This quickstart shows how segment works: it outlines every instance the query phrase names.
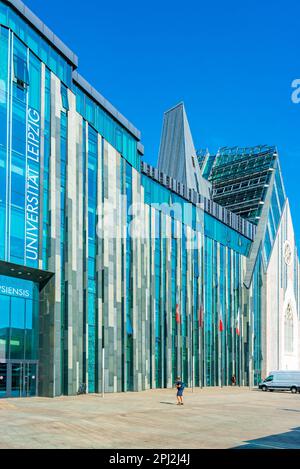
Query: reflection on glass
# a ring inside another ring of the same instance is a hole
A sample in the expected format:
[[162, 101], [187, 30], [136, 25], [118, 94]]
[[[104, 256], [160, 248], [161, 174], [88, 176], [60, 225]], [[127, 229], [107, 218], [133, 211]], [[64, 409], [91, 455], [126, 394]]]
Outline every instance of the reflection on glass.
[[15, 297], [11, 297], [11, 327], [13, 328], [20, 329], [24, 329], [25, 323], [25, 303], [24, 299]]
[[21, 395], [22, 383], [22, 368], [21, 364], [12, 364], [11, 367], [11, 396], [14, 397], [18, 397]]
[[11, 298], [0, 295], [0, 358], [3, 359], [8, 358], [9, 331], [9, 315], [10, 299]]
[[0, 397], [5, 397], [6, 393], [7, 379], [7, 364], [5, 363], [0, 363]]
[[23, 298], [11, 297], [11, 327], [10, 350], [10, 359], [24, 359], [25, 329], [25, 301]]
[[27, 385], [27, 396], [35, 396], [37, 392], [37, 365], [35, 364], [28, 364], [27, 367], [27, 379], [26, 377]]
[[0, 359], [22, 359], [33, 360], [38, 358], [38, 313], [39, 309], [38, 300], [38, 287], [32, 282], [10, 277], [0, 276]]

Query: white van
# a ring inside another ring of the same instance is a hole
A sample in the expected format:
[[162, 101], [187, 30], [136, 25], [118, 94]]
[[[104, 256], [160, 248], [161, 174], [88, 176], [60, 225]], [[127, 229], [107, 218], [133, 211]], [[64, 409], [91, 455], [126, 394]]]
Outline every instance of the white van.
[[259, 389], [265, 391], [270, 390], [268, 391], [281, 390], [288, 390], [294, 393], [300, 392], [300, 371], [281, 370], [271, 372], [267, 378], [259, 384]]

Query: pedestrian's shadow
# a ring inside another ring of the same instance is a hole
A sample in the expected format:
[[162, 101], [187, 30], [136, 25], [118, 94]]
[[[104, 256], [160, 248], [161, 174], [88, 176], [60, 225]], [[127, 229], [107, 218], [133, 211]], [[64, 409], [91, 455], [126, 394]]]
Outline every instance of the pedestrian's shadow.
[[175, 405], [177, 404], [175, 403], [160, 401], [161, 404]]

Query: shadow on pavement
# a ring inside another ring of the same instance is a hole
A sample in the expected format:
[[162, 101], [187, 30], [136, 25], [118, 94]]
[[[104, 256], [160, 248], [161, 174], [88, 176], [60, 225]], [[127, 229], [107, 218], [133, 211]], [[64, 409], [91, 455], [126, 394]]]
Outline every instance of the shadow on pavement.
[[160, 401], [161, 404], [176, 405], [178, 404], [172, 402], [168, 402]]
[[292, 429], [288, 432], [277, 434], [272, 435], [247, 441], [245, 444], [234, 447], [231, 449], [300, 449], [300, 427]]
[[300, 412], [300, 410], [294, 409], [281, 409], [279, 410], [294, 412]]

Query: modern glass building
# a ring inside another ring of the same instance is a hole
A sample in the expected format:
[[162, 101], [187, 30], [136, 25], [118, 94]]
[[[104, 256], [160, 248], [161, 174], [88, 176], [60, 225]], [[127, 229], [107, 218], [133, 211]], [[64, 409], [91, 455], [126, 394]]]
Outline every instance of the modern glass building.
[[[75, 394], [83, 382], [89, 392], [119, 392], [172, 386], [178, 373], [189, 386], [229, 385], [233, 374], [241, 385], [255, 384], [270, 366], [299, 366], [299, 263], [276, 149], [222, 150], [214, 157], [202, 152], [198, 161], [184, 107], [181, 103], [165, 113], [158, 169], [144, 163], [140, 132], [77, 73], [78, 58], [19, 0], [0, 0], [0, 345], [0, 397]], [[271, 339], [268, 331], [274, 321], [268, 271], [271, 265], [281, 289], [276, 302], [276, 330]], [[242, 179], [244, 161], [249, 159], [251, 177]], [[250, 193], [232, 186], [252, 182]], [[227, 171], [237, 160], [240, 170]], [[237, 198], [229, 196], [237, 188]]]
[[[207, 154], [205, 159], [198, 151], [202, 172], [212, 182], [212, 194], [213, 200], [256, 225], [256, 234], [249, 253], [243, 286], [248, 290], [256, 275], [260, 275], [259, 301], [261, 310], [260, 316], [259, 339], [261, 348], [260, 369], [264, 376], [272, 370], [300, 368], [300, 347], [299, 260], [289, 205], [283, 182], [277, 149], [273, 146], [262, 145], [250, 148], [221, 148], [215, 157]], [[259, 362], [254, 356], [254, 367]]]

